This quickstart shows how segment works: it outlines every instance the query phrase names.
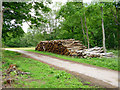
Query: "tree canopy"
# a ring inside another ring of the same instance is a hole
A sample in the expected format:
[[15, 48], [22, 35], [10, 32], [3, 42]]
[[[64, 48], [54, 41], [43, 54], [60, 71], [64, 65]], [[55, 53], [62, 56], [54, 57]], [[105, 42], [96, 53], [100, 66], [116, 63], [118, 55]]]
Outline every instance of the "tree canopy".
[[46, 13], [50, 11], [51, 10], [50, 8], [46, 6], [46, 4], [50, 4], [50, 2], [26, 2], [28, 3], [24, 2], [3, 2], [3, 30], [2, 30], [3, 32], [2, 33], [3, 41], [6, 42], [12, 38], [18, 37], [22, 35], [23, 35], [24, 31], [23, 32], [22, 26], [23, 22], [29, 23], [28, 24], [32, 29], [32, 26], [38, 27], [42, 26], [40, 25], [47, 22], [47, 18], [46, 20], [43, 16], [43, 13]]
[[[84, 36], [82, 32], [81, 19], [82, 17], [83, 27], [85, 30], [85, 19], [84, 19], [86, 16], [86, 22], [88, 30], [89, 39], [90, 41], [90, 45], [91, 47], [96, 46], [102, 46], [102, 34], [101, 17], [101, 5], [103, 8], [103, 16], [105, 32], [106, 36], [105, 35], [106, 40], [106, 44], [107, 48], [112, 48], [117, 47], [118, 43], [117, 31], [115, 18], [114, 15], [116, 15], [116, 10], [115, 3], [113, 2], [109, 2], [99, 3], [101, 2], [93, 3], [89, 4], [91, 5], [86, 5], [81, 2], [67, 2], [64, 6], [63, 5], [58, 13], [58, 16], [64, 18], [64, 21], [62, 22], [61, 23], [60, 35], [59, 38], [66, 39], [71, 38], [78, 39], [84, 42], [85, 44]], [[87, 37], [85, 33], [85, 35], [86, 39]], [[86, 33], [86, 31], [84, 32]], [[112, 39], [112, 43], [111, 41]]]
[[[54, 10], [50, 9], [47, 5], [51, 3], [49, 2], [39, 2], [41, 3], [36, 2], [22, 3], [4, 2], [3, 5], [4, 18], [3, 27], [3, 38], [6, 43], [9, 39], [11, 42], [15, 42], [17, 40], [12, 40], [12, 38], [17, 38], [15, 37], [21, 36], [21, 40], [19, 37], [20, 42], [24, 40], [27, 44], [27, 45], [31, 45], [36, 46], [37, 43], [42, 40], [50, 40], [63, 39], [67, 39], [74, 38], [74, 39], [82, 41], [84, 45], [88, 46], [88, 42], [89, 40], [89, 45], [90, 47], [99, 46], [103, 46], [102, 20], [104, 21], [104, 26], [105, 40], [106, 48], [112, 48], [116, 49], [118, 46], [118, 35], [119, 21], [118, 17], [120, 14], [119, 5], [120, 7], [119, 2], [98, 2], [94, 0], [91, 4], [86, 4], [82, 2], [67, 2], [65, 5], [59, 4], [61, 6], [59, 10]], [[28, 33], [22, 34], [24, 33], [21, 27], [23, 22], [27, 22], [28, 23], [30, 27]], [[32, 15], [31, 11], [33, 11]]]

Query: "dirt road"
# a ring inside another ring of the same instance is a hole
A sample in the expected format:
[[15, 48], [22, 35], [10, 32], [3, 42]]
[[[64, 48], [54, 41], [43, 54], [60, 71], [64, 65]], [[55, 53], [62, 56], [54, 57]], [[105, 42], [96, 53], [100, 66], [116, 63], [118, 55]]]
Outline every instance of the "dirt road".
[[[38, 54], [40, 55], [26, 51], [21, 50], [9, 49], [5, 49], [8, 50], [18, 52], [28, 56], [35, 59], [53, 66], [66, 70], [70, 72], [73, 72], [79, 74], [80, 78], [84, 79], [85, 80], [89, 81], [97, 85], [99, 85], [103, 87], [111, 88], [115, 88], [119, 86], [120, 86], [119, 84], [118, 86], [118, 80], [119, 82], [120, 80], [120, 79], [118, 76], [118, 72], [113, 70], [105, 69], [93, 66], [94, 67], [87, 65], [81, 64], [68, 61], [66, 61], [59, 59], [44, 55]], [[118, 79], [119, 78], [119, 80]]]

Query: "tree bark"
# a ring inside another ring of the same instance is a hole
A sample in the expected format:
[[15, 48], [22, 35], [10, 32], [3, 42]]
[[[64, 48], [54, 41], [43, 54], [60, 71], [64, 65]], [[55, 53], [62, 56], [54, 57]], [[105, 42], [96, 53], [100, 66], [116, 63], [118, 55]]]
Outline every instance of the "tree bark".
[[116, 8], [116, 13], [114, 12], [112, 8], [111, 9], [112, 14], [113, 12], [113, 16], [115, 19], [114, 20], [116, 24], [116, 25], [120, 25], [120, 23], [118, 21], [117, 12], [118, 12]]
[[54, 22], [54, 27], [55, 33], [54, 38], [56, 38], [56, 33], [57, 23], [57, 19], [55, 19]]
[[[2, 59], [2, 31], [3, 19], [2, 6], [2, 0], [0, 0], [0, 59]], [[1, 88], [2, 86], [2, 82], [0, 80], [0, 89], [3, 89]], [[2, 79], [2, 75], [0, 75], [0, 79]], [[0, 67], [2, 65], [1, 61], [0, 63]], [[1, 70], [0, 72], [1, 74]]]
[[0, 48], [2, 48], [2, 28], [3, 22], [3, 18], [2, 5], [2, 1], [0, 0]]
[[83, 21], [81, 16], [81, 22], [82, 30], [85, 42], [85, 46], [86, 45], [86, 41], [85, 34], [83, 26]]
[[[118, 60], [120, 60], [120, 38], [119, 40], [120, 34], [120, 7], [119, 9], [120, 5], [120, 0], [119, 2], [115, 4], [116, 12], [116, 18], [118, 22], [116, 24], [117, 28], [117, 32], [118, 42]], [[118, 69], [120, 70], [120, 66]]]
[[86, 22], [86, 17], [84, 12], [85, 22], [86, 32], [87, 36], [88, 48], [89, 49], [90, 48], [89, 43], [89, 41], [88, 30]]
[[104, 26], [103, 13], [103, 9], [101, 5], [101, 13], [102, 19], [101, 17], [102, 21], [102, 27], [103, 39], [103, 47], [104, 53], [106, 53], [105, 40], [105, 33]]

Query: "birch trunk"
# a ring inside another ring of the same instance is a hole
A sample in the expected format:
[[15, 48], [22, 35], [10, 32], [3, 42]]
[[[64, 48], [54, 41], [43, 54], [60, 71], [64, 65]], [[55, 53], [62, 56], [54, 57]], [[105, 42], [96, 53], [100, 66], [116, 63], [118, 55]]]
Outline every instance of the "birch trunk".
[[54, 27], [55, 33], [54, 38], [56, 38], [56, 31], [57, 23], [57, 19], [55, 19], [54, 22]]
[[85, 34], [83, 26], [83, 21], [81, 16], [81, 22], [82, 30], [85, 42], [85, 46], [86, 45], [86, 41]]
[[90, 48], [89, 43], [89, 41], [88, 30], [86, 22], [86, 17], [84, 12], [85, 22], [86, 32], [87, 36], [88, 48], [89, 49]]
[[101, 10], [102, 22], [102, 27], [103, 39], [103, 47], [104, 53], [106, 53], [105, 40], [105, 33], [104, 26], [103, 13], [103, 9], [101, 5]]

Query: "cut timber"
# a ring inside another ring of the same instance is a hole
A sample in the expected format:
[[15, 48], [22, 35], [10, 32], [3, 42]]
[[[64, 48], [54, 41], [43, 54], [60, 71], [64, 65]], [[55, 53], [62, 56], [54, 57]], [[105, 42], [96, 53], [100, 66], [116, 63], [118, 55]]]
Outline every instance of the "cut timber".
[[36, 46], [35, 50], [42, 51], [46, 51], [59, 54], [63, 55], [67, 55], [68, 57], [68, 55], [73, 56], [73, 52], [75, 56], [76, 55], [78, 54], [74, 51], [76, 51], [85, 49], [87, 48], [83, 45], [82, 44], [79, 40], [72, 39], [69, 39], [65, 40], [56, 40], [46, 41], [42, 41]]
[[77, 53], [82, 54], [80, 55], [84, 58], [89, 57], [93, 58], [94, 57], [114, 57], [113, 53], [112, 52], [108, 53], [104, 53], [103, 48], [104, 47], [97, 47], [96, 45], [96, 47], [82, 50], [77, 51]]
[[35, 50], [41, 51], [45, 51], [54, 53], [64, 55], [71, 56], [75, 56], [83, 58], [89, 57], [93, 58], [94, 57], [113, 57], [113, 53], [104, 53], [103, 48], [104, 47], [97, 47], [97, 46], [93, 48], [85, 49], [87, 48], [83, 45], [82, 44], [79, 40], [69, 39], [65, 40], [56, 40], [46, 41], [42, 41], [36, 46]]

